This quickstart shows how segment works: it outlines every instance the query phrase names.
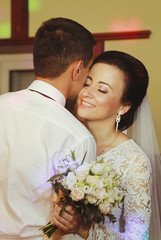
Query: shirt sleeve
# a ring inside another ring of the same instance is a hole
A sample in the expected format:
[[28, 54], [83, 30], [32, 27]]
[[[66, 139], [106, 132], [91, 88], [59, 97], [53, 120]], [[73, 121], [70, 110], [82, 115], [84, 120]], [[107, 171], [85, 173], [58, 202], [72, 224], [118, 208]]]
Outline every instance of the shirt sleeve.
[[91, 228], [90, 228], [88, 240], [103, 240], [107, 239], [112, 240], [143, 240], [148, 239], [148, 234], [150, 221], [151, 211], [151, 168], [147, 158], [145, 154], [140, 154], [133, 159], [129, 159], [124, 166], [124, 170], [128, 170], [124, 176], [125, 195], [124, 200], [124, 211], [121, 222], [122, 220], [125, 225], [123, 232], [119, 231], [117, 232], [112, 230], [104, 225], [100, 224], [93, 224]]

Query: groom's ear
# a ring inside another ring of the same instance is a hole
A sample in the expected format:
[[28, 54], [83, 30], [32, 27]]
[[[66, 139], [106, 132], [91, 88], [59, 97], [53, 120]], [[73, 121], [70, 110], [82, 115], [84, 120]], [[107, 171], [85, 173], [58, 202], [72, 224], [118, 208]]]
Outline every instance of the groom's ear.
[[78, 78], [79, 80], [79, 78], [83, 64], [83, 60], [77, 60], [79, 61], [75, 61], [73, 64], [72, 77], [73, 81], [76, 81]]

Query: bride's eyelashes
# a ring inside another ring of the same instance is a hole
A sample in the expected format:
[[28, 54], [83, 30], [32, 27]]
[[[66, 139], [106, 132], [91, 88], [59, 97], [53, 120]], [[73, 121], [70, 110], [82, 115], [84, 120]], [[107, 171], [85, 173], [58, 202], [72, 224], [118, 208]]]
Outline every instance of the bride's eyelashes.
[[84, 85], [84, 87], [89, 86], [91, 85], [88, 85], [86, 82]]
[[100, 92], [106, 94], [107, 92], [107, 91], [99, 89], [96, 89]]
[[108, 90], [107, 86], [103, 84], [104, 85], [101, 84], [100, 86], [100, 83], [98, 87], [97, 85], [97, 90], [102, 93], [106, 94], [108, 91]]
[[101, 93], [105, 94], [109, 91], [108, 90], [107, 84], [101, 81], [97, 82], [99, 83], [97, 85], [94, 81], [93, 83], [93, 80], [91, 76], [87, 76], [86, 83], [85, 81], [84, 87], [89, 87], [94, 84], [95, 86], [96, 87], [92, 86], [95, 87], [92, 89], [94, 90], [94, 88], [97, 89], [97, 91], [101, 92]]

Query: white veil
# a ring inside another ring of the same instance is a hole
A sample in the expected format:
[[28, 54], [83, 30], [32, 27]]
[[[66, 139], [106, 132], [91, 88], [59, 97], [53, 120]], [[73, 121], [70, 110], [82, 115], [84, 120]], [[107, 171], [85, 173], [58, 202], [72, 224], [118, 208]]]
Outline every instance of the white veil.
[[146, 95], [141, 105], [137, 111], [135, 118], [136, 120], [132, 126], [131, 131], [131, 136], [130, 136], [144, 151], [148, 156], [150, 160], [152, 167], [152, 176], [153, 180], [152, 189], [152, 213], [151, 220], [150, 233], [149, 240], [161, 240], [161, 189], [159, 185], [161, 184], [161, 158], [157, 140], [154, 126], [152, 116], [148, 99], [147, 95]]

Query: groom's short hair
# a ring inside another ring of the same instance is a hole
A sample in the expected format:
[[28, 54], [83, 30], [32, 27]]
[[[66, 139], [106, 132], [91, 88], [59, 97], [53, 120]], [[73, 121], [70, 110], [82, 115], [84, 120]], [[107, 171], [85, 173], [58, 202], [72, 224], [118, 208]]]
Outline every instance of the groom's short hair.
[[67, 70], [70, 64], [77, 60], [82, 60], [85, 68], [93, 55], [93, 48], [96, 42], [92, 34], [84, 27], [78, 23], [72, 20], [64, 18], [53, 18], [44, 22], [40, 27], [36, 33], [34, 40], [33, 58], [34, 62], [35, 75], [40, 77], [49, 78], [53, 78], [57, 77]]

